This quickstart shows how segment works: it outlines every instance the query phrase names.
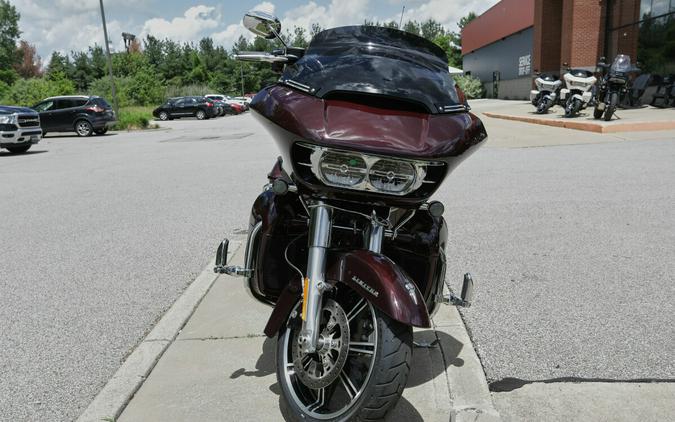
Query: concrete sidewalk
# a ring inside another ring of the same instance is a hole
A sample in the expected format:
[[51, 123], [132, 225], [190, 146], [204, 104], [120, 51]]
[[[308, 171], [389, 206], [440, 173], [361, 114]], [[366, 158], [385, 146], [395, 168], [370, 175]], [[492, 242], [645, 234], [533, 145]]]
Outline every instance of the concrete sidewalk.
[[652, 131], [675, 130], [675, 108], [667, 108], [663, 109], [647, 106], [635, 109], [617, 109], [611, 121], [607, 121], [593, 118], [593, 108], [589, 107], [581, 111], [577, 117], [565, 119], [563, 106], [553, 106], [547, 114], [536, 114], [533, 106], [530, 102], [510, 101], [509, 108], [504, 108], [499, 106], [494, 110], [484, 111], [485, 115], [492, 118], [502, 119], [555, 127], [579, 130], [598, 133], [608, 133]]
[[[187, 421], [277, 421], [283, 419], [280, 410], [280, 389], [276, 381], [275, 368], [275, 339], [268, 339], [261, 333], [272, 309], [257, 302], [247, 294], [241, 279], [219, 276], [188, 322], [160, 359], [148, 377], [119, 417], [118, 422]], [[431, 343], [438, 338], [440, 347], [428, 348], [415, 348], [410, 377], [402, 399], [388, 417], [389, 421], [425, 421], [472, 420], [489, 421], [498, 420], [480, 363], [472, 347], [462, 321], [455, 307], [444, 306], [434, 319], [435, 329], [415, 330], [415, 341]], [[236, 264], [243, 262], [243, 246], [235, 254], [232, 262]]]

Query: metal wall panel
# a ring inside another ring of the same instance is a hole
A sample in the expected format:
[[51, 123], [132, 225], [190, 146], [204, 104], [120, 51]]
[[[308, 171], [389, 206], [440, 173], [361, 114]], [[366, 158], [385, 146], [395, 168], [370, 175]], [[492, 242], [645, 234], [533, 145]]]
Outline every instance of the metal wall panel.
[[504, 39], [485, 46], [473, 52], [463, 56], [463, 70], [478, 78], [483, 82], [493, 82], [493, 71], [499, 71], [501, 80], [515, 79], [521, 77], [531, 78], [533, 67], [532, 55], [533, 47], [533, 26], [510, 36]]

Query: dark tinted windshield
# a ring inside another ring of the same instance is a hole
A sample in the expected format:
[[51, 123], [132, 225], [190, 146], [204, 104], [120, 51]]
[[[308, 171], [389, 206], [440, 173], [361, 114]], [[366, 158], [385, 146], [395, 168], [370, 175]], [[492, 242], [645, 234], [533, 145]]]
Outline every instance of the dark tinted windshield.
[[352, 92], [387, 96], [421, 105], [431, 113], [438, 113], [464, 110], [465, 106], [460, 101], [452, 79], [448, 73], [447, 58], [443, 50], [431, 42], [412, 34], [392, 29], [372, 26], [351, 26], [331, 29], [321, 32], [314, 37], [303, 57], [292, 65], [286, 67], [281, 82], [322, 98], [335, 93]]

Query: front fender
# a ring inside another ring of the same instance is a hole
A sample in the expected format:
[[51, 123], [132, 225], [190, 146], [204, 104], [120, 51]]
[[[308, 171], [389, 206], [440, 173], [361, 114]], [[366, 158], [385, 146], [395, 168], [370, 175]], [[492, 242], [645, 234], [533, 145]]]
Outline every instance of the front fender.
[[410, 326], [427, 328], [431, 327], [428, 311], [424, 300], [416, 285], [395, 263], [384, 255], [365, 250], [355, 250], [346, 252], [329, 252], [326, 274], [326, 280], [330, 282], [340, 282], [344, 283], [370, 302], [377, 308], [395, 320]]
[[[327, 261], [326, 280], [332, 284], [339, 282], [346, 284], [380, 310], [395, 320], [407, 325], [426, 328], [431, 328], [430, 319], [425, 302], [419, 290], [413, 281], [391, 260], [383, 255], [365, 250], [355, 250], [347, 252], [328, 252]], [[269, 337], [275, 336], [287, 321], [288, 317], [302, 294], [300, 286], [290, 283], [282, 292], [266, 325], [264, 332]]]

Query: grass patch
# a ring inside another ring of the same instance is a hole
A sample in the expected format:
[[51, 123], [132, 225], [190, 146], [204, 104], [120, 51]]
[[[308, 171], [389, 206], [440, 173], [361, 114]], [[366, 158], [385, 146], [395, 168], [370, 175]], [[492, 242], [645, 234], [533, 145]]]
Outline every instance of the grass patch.
[[117, 120], [117, 124], [112, 128], [115, 130], [137, 130], [150, 129], [158, 127], [157, 125], [151, 122], [153, 118], [152, 113], [153, 107], [124, 107], [120, 108]]

